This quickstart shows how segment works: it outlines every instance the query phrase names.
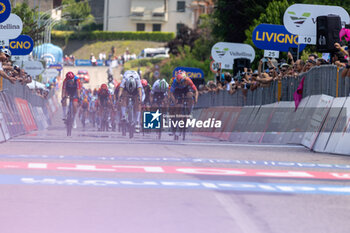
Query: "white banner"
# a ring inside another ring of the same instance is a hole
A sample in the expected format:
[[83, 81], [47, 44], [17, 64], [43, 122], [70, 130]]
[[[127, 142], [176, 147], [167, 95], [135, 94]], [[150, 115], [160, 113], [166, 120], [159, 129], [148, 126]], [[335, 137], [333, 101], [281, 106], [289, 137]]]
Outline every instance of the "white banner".
[[295, 34], [301, 36], [307, 36], [316, 37], [316, 20], [318, 16], [328, 15], [330, 14], [339, 15], [341, 19], [342, 27], [343, 27], [350, 22], [349, 15], [346, 10], [341, 7], [337, 6], [316, 5], [306, 4], [295, 4], [289, 7], [288, 7], [284, 14], [283, 21], [284, 25], [288, 32]]
[[23, 24], [21, 18], [15, 14], [10, 14], [9, 18], [5, 21], [1, 23], [0, 24], [0, 39], [3, 40], [15, 39], [16, 38], [21, 34], [23, 28]]
[[246, 44], [232, 43], [222, 42], [218, 42], [212, 47], [211, 54], [213, 58], [216, 62], [220, 62], [222, 66], [221, 68], [224, 69], [232, 69], [232, 66], [234, 62], [233, 60], [239, 58], [244, 58], [248, 59], [252, 62], [254, 61], [255, 57], [255, 50], [250, 45]]
[[44, 68], [41, 62], [35, 61], [24, 61], [23, 64], [23, 68], [29, 75], [34, 76], [40, 75], [44, 70]]

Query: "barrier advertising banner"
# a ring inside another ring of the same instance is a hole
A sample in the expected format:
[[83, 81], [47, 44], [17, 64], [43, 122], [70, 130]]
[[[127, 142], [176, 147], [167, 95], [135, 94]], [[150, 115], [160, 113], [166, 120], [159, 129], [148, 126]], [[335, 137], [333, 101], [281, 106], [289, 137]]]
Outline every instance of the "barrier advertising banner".
[[300, 39], [302, 39], [301, 43], [310, 44], [316, 44], [316, 18], [319, 16], [332, 14], [340, 16], [343, 28], [350, 20], [349, 15], [346, 10], [341, 7], [337, 6], [316, 5], [308, 4], [295, 4], [289, 7], [288, 7], [284, 14], [283, 20], [285, 28], [287, 29], [287, 31], [293, 34], [299, 35]]
[[234, 59], [240, 58], [244, 58], [248, 59], [252, 62], [254, 61], [255, 57], [255, 51], [252, 46], [251, 46], [247, 44], [233, 43], [222, 42], [218, 42], [212, 47], [211, 51], [211, 55], [216, 62], [220, 62], [222, 67], [222, 69], [232, 69], [233, 67]]
[[31, 111], [28, 104], [27, 100], [26, 100], [19, 98], [15, 98], [15, 102], [18, 110], [26, 131], [27, 132], [34, 130], [38, 129], [37, 128], [36, 124]]
[[[256, 47], [263, 50], [271, 50], [284, 52], [288, 52], [290, 48], [298, 48], [298, 35], [294, 35], [288, 32], [284, 26], [282, 25], [264, 24], [260, 24], [254, 29], [252, 37], [253, 42]], [[306, 46], [304, 43], [300, 47], [299, 51], [302, 51]]]

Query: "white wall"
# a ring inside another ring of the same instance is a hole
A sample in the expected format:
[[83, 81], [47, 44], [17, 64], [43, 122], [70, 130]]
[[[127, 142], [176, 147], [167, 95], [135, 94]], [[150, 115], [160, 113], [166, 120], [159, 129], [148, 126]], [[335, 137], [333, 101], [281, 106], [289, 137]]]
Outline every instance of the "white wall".
[[[139, 21], [139, 22], [131, 20], [129, 16], [130, 14], [131, 0], [105, 0], [104, 30], [109, 31], [136, 31], [136, 23], [145, 23], [145, 31], [151, 32], [153, 23], [145, 21]], [[181, 23], [188, 25], [189, 27], [193, 27], [193, 16], [192, 12], [190, 8], [186, 8], [186, 12], [177, 12], [177, 0], [167, 0], [168, 12], [168, 21], [161, 23], [161, 32], [172, 32], [176, 33], [177, 29], [176, 24]], [[186, 6], [189, 6], [191, 4], [192, 0], [186, 0]], [[109, 15], [109, 19], [107, 23], [107, 15]]]

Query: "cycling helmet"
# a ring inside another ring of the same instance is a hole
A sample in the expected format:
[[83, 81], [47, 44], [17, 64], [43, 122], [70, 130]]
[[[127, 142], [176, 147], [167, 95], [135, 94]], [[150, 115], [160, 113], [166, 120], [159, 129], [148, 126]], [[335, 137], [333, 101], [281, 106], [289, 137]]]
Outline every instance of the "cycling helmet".
[[134, 92], [137, 88], [137, 84], [135, 79], [133, 78], [134, 77], [127, 79], [125, 87], [126, 87], [126, 90], [130, 93]]
[[165, 79], [161, 79], [163, 80], [160, 80], [159, 84], [159, 88], [161, 92], [166, 92], [167, 90], [167, 83]]
[[102, 90], [107, 90], [108, 88], [106, 84], [102, 84], [101, 87]]
[[146, 79], [141, 79], [141, 83], [143, 87], [144, 87], [148, 85], [148, 83]]
[[186, 78], [186, 74], [183, 70], [182, 72], [180, 72], [176, 75], [176, 79], [180, 82], [181, 82]]
[[75, 76], [73, 72], [69, 72], [66, 74], [66, 78], [70, 80], [72, 80], [76, 77]]
[[0, 52], [5, 54], [7, 57], [11, 57], [11, 51], [9, 49], [5, 48], [1, 48]]

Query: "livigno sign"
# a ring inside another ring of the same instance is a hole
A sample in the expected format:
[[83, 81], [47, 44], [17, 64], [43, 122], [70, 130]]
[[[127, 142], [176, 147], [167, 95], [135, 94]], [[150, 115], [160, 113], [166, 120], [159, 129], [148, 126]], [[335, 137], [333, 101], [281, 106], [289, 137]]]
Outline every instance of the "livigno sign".
[[31, 37], [27, 35], [21, 35], [15, 39], [10, 40], [9, 44], [9, 48], [13, 56], [14, 55], [27, 55], [31, 53], [33, 49], [34, 43]]
[[[271, 50], [284, 52], [288, 52], [290, 47], [294, 48], [298, 48], [298, 35], [294, 35], [288, 32], [283, 25], [264, 24], [260, 24], [254, 29], [252, 37], [255, 46], [260, 49], [267, 50]], [[300, 52], [307, 46], [304, 44], [300, 46]]]
[[0, 23], [1, 23], [7, 20], [11, 13], [11, 5], [9, 0], [0, 0]]
[[205, 79], [204, 78], [204, 73], [201, 69], [197, 68], [187, 67], [178, 67], [173, 70], [173, 77], [175, 77], [175, 73], [180, 70], [182, 70], [186, 72], [187, 76], [188, 77], [192, 79], [201, 78]]
[[252, 62], [254, 61], [255, 55], [255, 50], [250, 45], [246, 44], [232, 43], [222, 42], [218, 42], [212, 47], [211, 54], [213, 58], [216, 62], [220, 62], [222, 65], [222, 69], [232, 69], [233, 65], [234, 59], [240, 58], [244, 58], [248, 59]]

